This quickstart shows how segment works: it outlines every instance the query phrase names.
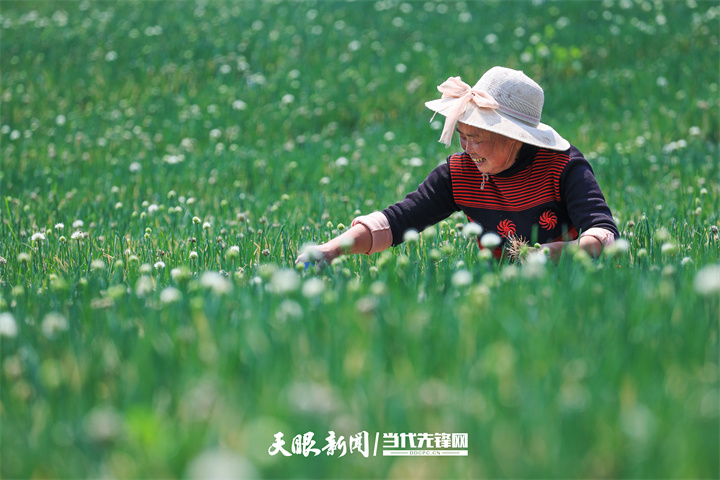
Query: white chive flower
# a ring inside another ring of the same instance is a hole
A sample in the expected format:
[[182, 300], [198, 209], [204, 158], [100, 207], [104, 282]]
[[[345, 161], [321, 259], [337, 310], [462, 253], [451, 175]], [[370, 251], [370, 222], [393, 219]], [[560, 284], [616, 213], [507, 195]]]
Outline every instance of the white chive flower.
[[106, 269], [106, 265], [102, 259], [94, 259], [91, 263], [91, 270], [96, 271], [103, 271]]
[[459, 288], [464, 287], [472, 283], [472, 275], [468, 270], [463, 269], [455, 272], [452, 277], [451, 281], [454, 287]]
[[0, 337], [4, 337], [13, 338], [17, 336], [18, 330], [17, 324], [15, 318], [11, 313], [6, 312], [4, 313], [0, 313]]
[[471, 222], [463, 226], [462, 232], [465, 237], [470, 238], [474, 238], [479, 236], [482, 234], [483, 230], [482, 226], [475, 222]]
[[232, 283], [224, 276], [216, 272], [210, 271], [206, 271], [202, 276], [200, 280], [200, 284], [205, 287], [211, 289], [214, 294], [219, 295], [229, 293], [232, 289]]
[[409, 229], [404, 232], [403, 237], [403, 241], [407, 243], [416, 243], [419, 239], [419, 234], [417, 230], [413, 229]]
[[297, 290], [300, 286], [300, 278], [296, 271], [292, 269], [281, 269], [274, 272], [271, 277], [270, 284], [273, 291], [278, 294], [285, 294]]
[[325, 287], [324, 283], [321, 279], [316, 277], [312, 277], [305, 281], [302, 287], [302, 294], [307, 298], [313, 298], [318, 296], [324, 291]]
[[135, 291], [138, 297], [143, 297], [150, 293], [154, 289], [153, 281], [150, 277], [146, 275], [142, 275], [137, 281], [135, 287]]
[[720, 293], [720, 264], [715, 264], [713, 265], [709, 265], [704, 267], [697, 272], [695, 276], [693, 285], [695, 290], [700, 294], [705, 296]]
[[67, 319], [59, 313], [55, 312], [51, 312], [46, 314], [41, 324], [41, 329], [44, 335], [48, 338], [54, 337], [56, 333], [68, 330], [69, 327]]
[[497, 234], [493, 232], [488, 232], [484, 235], [483, 235], [480, 241], [481, 245], [485, 248], [491, 249], [499, 246], [503, 239]]
[[167, 287], [161, 291], [160, 296], [160, 301], [166, 304], [173, 303], [178, 301], [182, 298], [182, 294], [177, 288], [171, 287]]

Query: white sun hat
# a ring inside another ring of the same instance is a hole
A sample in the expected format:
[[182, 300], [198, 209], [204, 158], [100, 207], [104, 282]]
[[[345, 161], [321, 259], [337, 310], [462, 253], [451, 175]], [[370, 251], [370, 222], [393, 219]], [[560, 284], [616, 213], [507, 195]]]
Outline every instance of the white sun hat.
[[565, 151], [570, 147], [570, 143], [559, 135], [553, 128], [540, 122], [544, 100], [544, 93], [541, 87], [521, 71], [496, 66], [487, 71], [472, 88], [458, 77], [451, 77], [436, 88], [444, 95], [439, 99], [424, 103], [428, 108], [446, 117], [444, 128], [439, 141], [449, 147], [457, 121], [533, 145], [554, 150]]

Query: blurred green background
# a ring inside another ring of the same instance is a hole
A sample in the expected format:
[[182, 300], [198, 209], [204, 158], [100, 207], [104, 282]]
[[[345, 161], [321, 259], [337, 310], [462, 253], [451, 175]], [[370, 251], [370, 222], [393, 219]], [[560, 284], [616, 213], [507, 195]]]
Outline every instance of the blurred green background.
[[[3, 1], [0, 5], [0, 358], [0, 476], [7, 478], [209, 478], [718, 478], [718, 379], [720, 189], [718, 99], [720, 5], [715, 1], [401, 2]], [[544, 87], [544, 119], [588, 157], [628, 246], [594, 260], [571, 254], [557, 265], [504, 265], [479, 257], [476, 242], [462, 235], [463, 216], [454, 216], [412, 242], [378, 255], [344, 259], [321, 272], [296, 272], [292, 263], [304, 243], [327, 241], [358, 216], [397, 202], [453, 151], [437, 143], [440, 124], [422, 104], [439, 96], [436, 86], [452, 75], [472, 84], [494, 64], [521, 69]], [[470, 433], [468, 458], [282, 457], [267, 454], [277, 432], [283, 432], [288, 449], [293, 436], [313, 431], [320, 447], [330, 429], [346, 437], [360, 432]]]

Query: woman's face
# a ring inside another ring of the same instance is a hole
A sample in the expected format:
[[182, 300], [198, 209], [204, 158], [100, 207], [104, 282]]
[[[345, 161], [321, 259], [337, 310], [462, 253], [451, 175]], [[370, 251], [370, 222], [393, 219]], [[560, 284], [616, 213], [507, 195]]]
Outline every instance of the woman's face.
[[456, 128], [459, 134], [461, 146], [473, 159], [477, 164], [480, 172], [490, 175], [502, 172], [512, 165], [522, 142], [498, 134], [459, 122]]

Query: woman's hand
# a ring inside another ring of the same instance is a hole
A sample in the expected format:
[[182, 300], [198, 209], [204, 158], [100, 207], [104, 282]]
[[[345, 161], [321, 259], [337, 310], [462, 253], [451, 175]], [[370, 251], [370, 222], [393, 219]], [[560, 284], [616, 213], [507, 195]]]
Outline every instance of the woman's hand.
[[560, 259], [564, 250], [569, 249], [576, 249], [578, 248], [586, 252], [594, 258], [599, 257], [603, 249], [602, 243], [596, 238], [592, 236], [582, 236], [579, 241], [575, 240], [566, 242], [554, 242], [542, 244], [540, 248], [540, 251], [545, 253], [549, 259], [555, 263], [559, 262]]
[[365, 253], [370, 251], [372, 244], [372, 235], [369, 229], [361, 224], [357, 224], [345, 232], [324, 244], [308, 247], [300, 254], [296, 260], [295, 264], [304, 264], [306, 268], [315, 264], [329, 264], [336, 258], [341, 255]]
[[322, 244], [320, 245], [314, 245], [306, 247], [303, 251], [297, 258], [295, 262], [296, 265], [303, 265], [306, 269], [313, 265], [322, 265], [330, 263], [341, 254], [329, 244]]

